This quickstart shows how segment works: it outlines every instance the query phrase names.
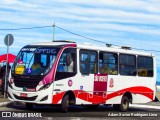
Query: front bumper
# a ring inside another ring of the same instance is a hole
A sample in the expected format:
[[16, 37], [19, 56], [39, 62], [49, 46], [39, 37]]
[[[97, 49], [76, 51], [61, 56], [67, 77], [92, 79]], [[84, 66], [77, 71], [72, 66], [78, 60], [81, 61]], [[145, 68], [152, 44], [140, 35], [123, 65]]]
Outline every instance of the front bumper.
[[[43, 104], [52, 104], [53, 92], [53, 84], [47, 89], [43, 90], [34, 92], [30, 92], [17, 90], [11, 89], [8, 85], [8, 96], [9, 100], [14, 101], [24, 102], [28, 103]], [[21, 96], [22, 94], [27, 95], [25, 96]]]

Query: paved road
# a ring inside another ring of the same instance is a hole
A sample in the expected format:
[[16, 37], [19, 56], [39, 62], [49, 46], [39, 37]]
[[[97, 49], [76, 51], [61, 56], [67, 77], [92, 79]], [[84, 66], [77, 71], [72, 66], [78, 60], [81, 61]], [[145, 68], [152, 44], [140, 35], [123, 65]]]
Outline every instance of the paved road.
[[[32, 118], [32, 115], [42, 116], [44, 118], [36, 118], [38, 119], [49, 119], [49, 120], [53, 117], [59, 120], [66, 120], [73, 119], [78, 120], [91, 119], [95, 120], [100, 119], [109, 119], [113, 120], [118, 118], [123, 120], [126, 119], [138, 119], [140, 118], [145, 120], [148, 119], [148, 120], [153, 119], [159, 119], [160, 117], [160, 109], [155, 109], [149, 108], [151, 109], [146, 108], [130, 107], [129, 111], [127, 112], [122, 112], [114, 111], [112, 107], [110, 106], [101, 106], [97, 109], [92, 110], [87, 108], [83, 106], [71, 106], [68, 113], [61, 113], [59, 107], [60, 106], [34, 106], [33, 110], [26, 110], [25, 106], [23, 105], [15, 105], [17, 106], [0, 107], [0, 111], [6, 111], [11, 112], [12, 116], [15, 117], [20, 114], [24, 117], [30, 115], [30, 120], [35, 119], [35, 118]], [[9, 118], [5, 118], [6, 120], [11, 119]]]

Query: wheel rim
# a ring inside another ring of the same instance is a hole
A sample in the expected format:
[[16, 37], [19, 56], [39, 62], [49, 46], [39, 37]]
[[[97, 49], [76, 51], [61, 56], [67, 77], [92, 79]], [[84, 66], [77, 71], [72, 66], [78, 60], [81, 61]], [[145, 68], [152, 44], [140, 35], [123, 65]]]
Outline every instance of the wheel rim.
[[67, 96], [65, 96], [62, 101], [61, 106], [62, 113], [63, 112], [68, 112], [69, 102], [69, 97]]
[[122, 108], [126, 110], [128, 108], [128, 104], [127, 100], [124, 100], [122, 106], [124, 107]]
[[69, 104], [69, 100], [67, 100], [66, 108], [67, 107], [68, 109]]

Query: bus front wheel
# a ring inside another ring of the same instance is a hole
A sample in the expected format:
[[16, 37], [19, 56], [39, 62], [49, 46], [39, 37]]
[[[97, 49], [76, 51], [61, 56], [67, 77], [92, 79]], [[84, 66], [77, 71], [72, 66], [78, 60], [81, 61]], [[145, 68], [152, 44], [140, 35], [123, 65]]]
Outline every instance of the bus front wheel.
[[69, 95], [65, 95], [62, 100], [61, 107], [61, 111], [64, 112], [68, 112], [69, 102]]

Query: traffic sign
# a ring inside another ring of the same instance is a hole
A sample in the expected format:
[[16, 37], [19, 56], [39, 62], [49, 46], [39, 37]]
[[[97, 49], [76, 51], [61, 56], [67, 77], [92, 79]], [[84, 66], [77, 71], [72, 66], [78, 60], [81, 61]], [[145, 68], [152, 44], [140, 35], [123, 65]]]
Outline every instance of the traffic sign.
[[13, 43], [14, 39], [12, 34], [7, 34], [5, 37], [4, 42], [6, 46], [11, 46]]

